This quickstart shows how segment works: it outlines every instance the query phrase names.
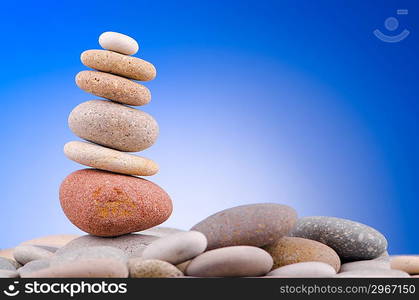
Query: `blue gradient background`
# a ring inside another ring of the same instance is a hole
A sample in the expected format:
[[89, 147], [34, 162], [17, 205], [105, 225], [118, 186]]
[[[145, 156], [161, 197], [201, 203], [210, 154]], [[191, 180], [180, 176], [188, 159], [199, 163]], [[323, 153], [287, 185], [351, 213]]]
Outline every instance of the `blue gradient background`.
[[[142, 108], [156, 117], [162, 129], [158, 143], [141, 154], [157, 160], [161, 167], [160, 173], [151, 179], [167, 190], [174, 202], [174, 213], [165, 225], [187, 229], [206, 216], [222, 209], [247, 203], [270, 202], [284, 203], [293, 206], [300, 215], [329, 215], [352, 219], [371, 225], [387, 235], [390, 253], [419, 253], [418, 203], [419, 185], [418, 133], [419, 5], [416, 1], [302, 1], [67, 1], [2, 3], [0, 11], [2, 69], [0, 73], [0, 131], [2, 139], [0, 162], [2, 169], [0, 176], [2, 202], [0, 222], [2, 248], [11, 247], [24, 240], [43, 235], [61, 233], [82, 233], [66, 219], [59, 205], [58, 188], [65, 175], [82, 167], [66, 158], [61, 150], [66, 142], [76, 139], [67, 126], [67, 116], [77, 104], [95, 98], [75, 87], [74, 75], [85, 68], [78, 57], [83, 50], [99, 47], [97, 39], [101, 32], [111, 30], [125, 33], [136, 38], [140, 44], [138, 56], [154, 63], [159, 71], [157, 79], [147, 84], [153, 95], [152, 103]], [[377, 28], [387, 33], [382, 23], [387, 17], [395, 16], [398, 8], [409, 8], [409, 16], [398, 16], [401, 29], [408, 28], [412, 35], [398, 44], [387, 44], [375, 38], [371, 32]]]

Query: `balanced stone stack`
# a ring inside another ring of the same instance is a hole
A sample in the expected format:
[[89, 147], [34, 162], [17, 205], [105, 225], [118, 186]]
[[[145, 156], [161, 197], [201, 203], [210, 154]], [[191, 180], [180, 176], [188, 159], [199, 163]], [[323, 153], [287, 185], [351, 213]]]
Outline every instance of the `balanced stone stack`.
[[60, 200], [63, 211], [71, 222], [83, 231], [98, 236], [117, 236], [150, 228], [164, 222], [172, 213], [172, 202], [167, 193], [154, 183], [136, 176], [150, 176], [158, 173], [158, 165], [150, 159], [127, 153], [141, 151], [155, 144], [159, 131], [158, 124], [152, 116], [130, 106], [141, 106], [150, 102], [151, 96], [149, 89], [136, 81], [150, 81], [156, 77], [156, 69], [151, 63], [133, 56], [139, 48], [135, 40], [123, 34], [112, 32], [105, 32], [99, 38], [99, 44], [106, 50], [86, 50], [81, 55], [81, 60], [84, 65], [93, 69], [79, 72], [76, 77], [76, 84], [83, 90], [96, 96], [106, 98], [92, 100], [82, 103], [73, 109], [68, 118], [69, 127], [77, 136], [87, 141], [73, 141], [66, 144], [64, 148], [65, 155], [70, 159], [91, 168], [76, 171], [68, 176], [60, 186]]

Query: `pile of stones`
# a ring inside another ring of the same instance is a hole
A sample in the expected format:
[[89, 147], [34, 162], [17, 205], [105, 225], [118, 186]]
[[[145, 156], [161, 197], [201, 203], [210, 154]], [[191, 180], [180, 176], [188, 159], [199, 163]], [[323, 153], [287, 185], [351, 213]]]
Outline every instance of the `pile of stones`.
[[148, 62], [132, 56], [138, 49], [138, 43], [130, 37], [109, 31], [100, 36], [99, 43], [105, 50], [88, 50], [81, 55], [82, 63], [98, 71], [82, 71], [76, 77], [76, 83], [81, 89], [108, 100], [93, 100], [80, 104], [70, 114], [69, 125], [74, 133], [89, 142], [74, 141], [65, 145], [65, 154], [71, 159], [90, 168], [73, 172], [63, 182], [60, 189], [60, 198], [63, 210], [72, 223], [89, 234], [83, 236], [65, 235], [47, 236], [24, 242], [13, 249], [0, 251], [0, 277], [21, 278], [95, 277], [134, 278], [167, 277], [171, 278], [204, 277], [256, 277], [260, 278], [311, 277], [419, 277], [419, 256], [389, 256], [387, 252], [387, 240], [380, 232], [364, 224], [340, 218], [320, 216], [298, 218], [296, 211], [287, 205], [271, 203], [261, 203], [234, 207], [215, 213], [195, 225], [188, 231], [164, 227], [155, 227], [166, 220], [172, 212], [172, 202], [167, 193], [155, 184], [138, 176], [154, 175], [158, 170], [158, 165], [149, 159], [126, 153], [144, 150], [155, 142], [159, 126], [151, 116], [130, 106], [144, 105], [150, 101], [150, 93], [147, 88], [132, 80], [148, 81], [156, 76], [155, 67]]

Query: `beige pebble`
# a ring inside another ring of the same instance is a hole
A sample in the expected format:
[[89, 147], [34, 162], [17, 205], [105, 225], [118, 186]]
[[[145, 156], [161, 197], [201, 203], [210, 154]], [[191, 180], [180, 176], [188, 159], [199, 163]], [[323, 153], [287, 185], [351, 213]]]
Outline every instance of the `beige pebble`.
[[113, 51], [123, 54], [128, 55], [133, 55], [137, 53], [139, 46], [136, 40], [124, 34], [119, 33], [115, 32], [103, 32], [99, 37], [99, 43], [102, 48]]
[[332, 266], [326, 263], [322, 262], [318, 262], [312, 261], [314, 262], [305, 262], [290, 264], [273, 270], [266, 275], [271, 276], [296, 278], [303, 277], [307, 278], [326, 277], [330, 277], [336, 274], [336, 272]]
[[135, 258], [129, 260], [128, 264], [130, 277], [137, 278], [170, 278], [183, 276], [183, 273], [177, 268], [171, 264], [167, 262], [159, 260], [153, 259], [149, 259], [145, 260], [141, 258]]
[[187, 260], [189, 261], [186, 261], [180, 264], [176, 265], [176, 266], [182, 273], [186, 273], [186, 270], [192, 260]]
[[14, 249], [13, 248], [10, 248], [6, 249], [1, 249], [0, 252], [0, 257], [8, 258], [10, 259], [14, 259], [13, 254]]
[[92, 71], [81, 71], [76, 76], [76, 83], [78, 87], [87, 92], [95, 95], [99, 97], [103, 97], [113, 101], [129, 105], [138, 106], [144, 105], [150, 102], [151, 98], [151, 94], [148, 88], [140, 84], [126, 78], [102, 72]]
[[159, 131], [158, 125], [152, 116], [142, 111], [120, 104], [105, 100], [92, 100], [80, 104], [73, 109], [68, 119], [68, 123], [71, 130], [79, 137], [103, 146], [126, 152], [135, 152], [143, 150], [153, 145], [157, 139]]
[[156, 174], [159, 169], [158, 165], [153, 161], [149, 159], [111, 149], [98, 145], [90, 143], [78, 141], [72, 141], [64, 145], [64, 152], [67, 157], [72, 160], [83, 165], [99, 169], [123, 174], [143, 176], [150, 176]]
[[58, 234], [56, 235], [50, 235], [39, 237], [26, 241], [23, 242], [19, 245], [31, 245], [40, 246], [55, 247], [59, 248], [62, 247], [74, 239], [80, 236], [81, 235], [69, 234]]
[[153, 80], [156, 76], [156, 69], [151, 63], [136, 57], [129, 56], [106, 50], [86, 50], [81, 55], [81, 60], [83, 64], [91, 68], [101, 71], [118, 75], [140, 81], [148, 81]]
[[419, 274], [419, 256], [407, 255], [403, 255], [401, 256], [395, 256], [391, 258], [391, 268], [393, 269], [400, 270], [406, 272], [410, 274]]

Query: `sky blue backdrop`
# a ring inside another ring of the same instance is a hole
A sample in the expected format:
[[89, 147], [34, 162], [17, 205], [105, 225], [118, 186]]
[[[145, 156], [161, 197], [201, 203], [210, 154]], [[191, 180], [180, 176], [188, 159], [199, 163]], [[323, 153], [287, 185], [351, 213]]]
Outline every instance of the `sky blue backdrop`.
[[[174, 212], [166, 225], [187, 229], [203, 218], [221, 209], [248, 203], [263, 202], [285, 203], [297, 209], [300, 216], [329, 215], [353, 219], [373, 226], [387, 235], [391, 253], [419, 253], [418, 202], [419, 191], [418, 124], [419, 17], [417, 1], [326, 1], [322, 0], [254, 1], [91, 1], [18, 1], [2, 2], [0, 12], [2, 69], [0, 73], [1, 192], [0, 247], [5, 248], [37, 236], [58, 233], [80, 233], [64, 216], [59, 205], [58, 188], [65, 175], [82, 167], [65, 158], [61, 149], [65, 143], [76, 138], [67, 127], [67, 117], [74, 106], [95, 97], [78, 90], [74, 82], [75, 73], [86, 68], [80, 63], [79, 56], [83, 50], [99, 47], [97, 40], [100, 33], [109, 30], [123, 32], [136, 38], [141, 46], [138, 56], [154, 63], [158, 70], [158, 79], [147, 84], [152, 92], [152, 103], [142, 108], [156, 117], [162, 129], [158, 143], [142, 153], [160, 163], [161, 173], [151, 179], [167, 190], [174, 200]], [[400, 21], [399, 33], [404, 27], [412, 32], [408, 39], [396, 44], [383, 43], [373, 36], [372, 31], [377, 28], [388, 34], [382, 22], [389, 16], [396, 16]], [[409, 9], [409, 15], [397, 16], [395, 11], [400, 8]]]

